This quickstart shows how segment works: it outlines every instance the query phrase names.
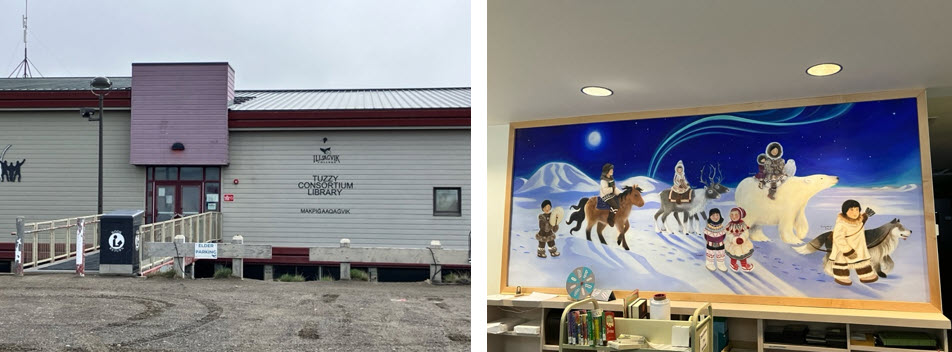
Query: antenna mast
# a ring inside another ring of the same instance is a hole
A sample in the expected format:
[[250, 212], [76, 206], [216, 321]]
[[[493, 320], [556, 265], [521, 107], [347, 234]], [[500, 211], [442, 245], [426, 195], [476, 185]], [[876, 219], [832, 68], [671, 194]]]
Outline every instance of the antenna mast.
[[11, 78], [15, 76], [25, 78], [32, 78], [31, 65], [33, 70], [39, 72], [39, 71], [28, 58], [27, 42], [28, 18], [28, 0], [25, 0], [25, 11], [22, 20], [23, 33], [24, 51], [24, 58], [7, 78]]

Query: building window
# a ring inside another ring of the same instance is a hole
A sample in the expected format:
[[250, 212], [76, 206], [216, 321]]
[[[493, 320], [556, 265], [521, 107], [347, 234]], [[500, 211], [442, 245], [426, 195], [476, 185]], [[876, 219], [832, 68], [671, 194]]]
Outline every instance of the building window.
[[221, 185], [220, 181], [221, 167], [184, 166], [180, 167], [170, 166], [156, 166], [146, 168], [146, 187], [145, 222], [150, 223], [188, 216], [210, 211], [221, 211], [220, 196]]
[[435, 187], [433, 194], [433, 216], [461, 216], [461, 188], [457, 187]]

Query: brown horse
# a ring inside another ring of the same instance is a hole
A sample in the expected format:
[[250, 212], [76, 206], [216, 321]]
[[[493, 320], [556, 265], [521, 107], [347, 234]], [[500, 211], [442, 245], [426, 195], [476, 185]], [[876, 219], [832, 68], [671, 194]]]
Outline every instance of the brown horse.
[[[593, 196], [588, 198], [582, 198], [577, 205], [571, 206], [570, 209], [579, 209], [572, 213], [566, 223], [570, 225], [574, 222], [579, 222], [576, 226], [570, 230], [570, 235], [581, 228], [583, 219], [587, 222], [586, 234], [587, 240], [592, 241], [591, 234], [591, 228], [597, 225], [597, 234], [602, 244], [607, 244], [602, 233], [607, 226], [607, 220], [610, 210], [606, 209], [596, 209], [597, 197]], [[619, 197], [620, 208], [616, 210], [614, 228], [619, 232], [617, 244], [621, 245], [625, 250], [629, 250], [625, 234], [630, 227], [628, 217], [631, 212], [632, 206], [642, 207], [645, 202], [641, 195], [642, 189], [637, 187], [626, 186], [623, 192], [616, 197]]]

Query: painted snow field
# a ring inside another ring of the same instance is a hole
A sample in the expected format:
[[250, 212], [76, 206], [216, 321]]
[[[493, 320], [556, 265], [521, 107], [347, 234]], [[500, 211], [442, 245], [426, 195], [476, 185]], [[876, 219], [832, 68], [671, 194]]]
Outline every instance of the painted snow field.
[[[538, 230], [539, 205], [545, 199], [552, 201], [554, 207], [564, 207], [566, 218], [573, 212], [569, 207], [578, 203], [579, 198], [597, 195], [597, 184], [572, 166], [564, 163], [549, 163], [529, 179], [515, 178], [511, 224], [508, 285], [531, 287], [564, 287], [569, 271], [581, 265], [594, 269], [597, 287], [616, 289], [639, 289], [657, 291], [852, 299], [869, 299], [920, 302], [928, 302], [927, 264], [921, 188], [913, 184], [892, 188], [887, 187], [871, 188], [834, 187], [822, 191], [812, 198], [805, 210], [810, 230], [804, 243], [831, 229], [841, 205], [846, 199], [854, 199], [877, 212], [867, 223], [866, 229], [876, 228], [896, 218], [913, 233], [907, 240], [901, 240], [892, 257], [896, 264], [892, 272], [872, 284], [862, 284], [852, 272], [853, 285], [848, 287], [836, 284], [822, 269], [823, 251], [803, 256], [780, 239], [776, 227], [767, 225], [763, 230], [771, 241], [754, 243], [755, 251], [751, 261], [755, 267], [752, 272], [709, 272], [704, 265], [704, 237], [696, 234], [660, 234], [656, 232], [653, 217], [659, 207], [658, 192], [668, 188], [668, 184], [644, 177], [635, 177], [617, 181], [621, 186], [636, 183], [643, 189], [644, 207], [633, 209], [629, 219], [631, 227], [626, 235], [631, 250], [627, 251], [616, 244], [618, 234], [612, 227], [604, 231], [606, 244], [599, 243], [596, 231], [592, 230], [593, 243], [585, 239], [585, 222], [579, 231], [569, 235], [570, 225], [560, 224], [556, 244], [562, 256], [537, 258], [538, 241], [533, 237]], [[734, 204], [734, 191], [708, 203], [707, 209], [717, 207], [726, 216]], [[670, 230], [677, 229], [676, 219], [669, 217], [665, 225]]]

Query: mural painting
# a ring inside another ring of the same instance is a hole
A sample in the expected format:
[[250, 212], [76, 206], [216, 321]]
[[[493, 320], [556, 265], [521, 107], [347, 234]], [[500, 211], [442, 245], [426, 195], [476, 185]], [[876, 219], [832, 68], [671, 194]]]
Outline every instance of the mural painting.
[[587, 123], [514, 129], [509, 225], [507, 286], [560, 288], [567, 273], [579, 266], [591, 267], [599, 276], [599, 286], [618, 290], [639, 289], [651, 291], [921, 302], [930, 302], [922, 180], [919, 121], [916, 98], [897, 99], [706, 115]]
[[26, 163], [26, 159], [20, 160], [14, 160], [10, 161], [4, 160], [4, 157], [12, 146], [13, 145], [6, 145], [0, 153], [0, 182], [22, 182], [21, 170], [21, 166]]

